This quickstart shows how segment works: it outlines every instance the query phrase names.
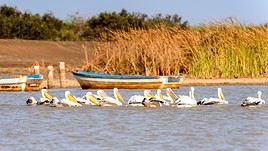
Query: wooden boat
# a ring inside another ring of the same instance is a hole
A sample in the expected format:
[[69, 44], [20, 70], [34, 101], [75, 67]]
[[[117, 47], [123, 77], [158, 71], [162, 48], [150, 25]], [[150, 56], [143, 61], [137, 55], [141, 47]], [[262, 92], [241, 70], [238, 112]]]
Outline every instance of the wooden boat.
[[8, 76], [0, 77], [0, 91], [37, 91], [41, 89], [41, 85], [43, 80], [43, 76], [38, 74], [37, 75], [21, 76]]
[[38, 91], [42, 88], [41, 87], [43, 80], [43, 76], [40, 74], [36, 74], [34, 75], [29, 75], [27, 76], [26, 85], [25, 91]]
[[183, 79], [181, 76], [132, 76], [126, 75], [108, 74], [91, 72], [79, 71], [74, 71], [72, 72], [74, 76], [78, 81], [82, 89], [109, 89], [114, 88], [135, 89], [152, 89], [171, 88], [178, 88], [181, 86]]

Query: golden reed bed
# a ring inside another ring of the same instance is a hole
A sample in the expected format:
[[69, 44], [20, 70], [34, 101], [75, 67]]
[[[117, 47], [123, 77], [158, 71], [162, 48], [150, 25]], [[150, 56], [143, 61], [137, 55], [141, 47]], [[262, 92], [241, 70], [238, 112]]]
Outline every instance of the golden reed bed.
[[[85, 69], [98, 72], [118, 73], [136, 75], [176, 75], [182, 73], [192, 78], [218, 78], [267, 77], [268, 69], [268, 27], [264, 25], [257, 26], [251, 25], [245, 25], [233, 22], [218, 23], [206, 24], [190, 28], [186, 30], [181, 30], [177, 28], [171, 28], [161, 27], [156, 29], [142, 30], [131, 30], [128, 32], [113, 32], [112, 41], [99, 42], [97, 47], [91, 48], [91, 53], [86, 54], [88, 57]], [[85, 51], [88, 48], [84, 47]]]

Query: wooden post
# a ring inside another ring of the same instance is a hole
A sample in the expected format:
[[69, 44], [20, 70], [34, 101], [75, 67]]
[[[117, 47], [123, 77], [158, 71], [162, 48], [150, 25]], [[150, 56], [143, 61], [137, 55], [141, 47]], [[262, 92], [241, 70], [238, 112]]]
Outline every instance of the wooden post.
[[48, 71], [48, 77], [47, 75], [48, 79], [47, 84], [48, 89], [52, 88], [53, 86], [53, 66], [49, 66], [47, 67]]
[[34, 68], [34, 74], [40, 74], [40, 69], [39, 65], [35, 65]]
[[61, 88], [65, 87], [65, 83], [66, 79], [65, 74], [65, 63], [64, 62], [60, 62], [59, 64], [59, 68], [60, 80], [60, 86]]

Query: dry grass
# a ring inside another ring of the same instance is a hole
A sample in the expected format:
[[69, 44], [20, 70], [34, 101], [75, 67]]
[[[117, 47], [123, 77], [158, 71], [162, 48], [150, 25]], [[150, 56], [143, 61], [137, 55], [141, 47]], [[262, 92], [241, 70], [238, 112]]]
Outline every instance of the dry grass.
[[89, 60], [89, 64], [86, 68], [88, 70], [101, 72], [118, 73], [141, 75], [171, 75], [178, 74], [180, 70], [186, 68], [187, 64], [185, 64], [187, 60], [184, 56], [186, 55], [183, 46], [183, 42], [186, 42], [182, 36], [184, 31], [161, 28], [156, 30], [132, 30], [129, 32], [114, 32], [114, 38], [117, 41], [109, 42], [100, 42], [96, 48], [91, 55]]
[[102, 42], [98, 43], [98, 47], [94, 48], [89, 55], [88, 62], [84, 69], [92, 71], [114, 73], [141, 75], [176, 75], [183, 72], [191, 77], [206, 78], [222, 78], [245, 77], [263, 77], [267, 76], [268, 70], [268, 28], [264, 26], [243, 25], [239, 23], [229, 22], [225, 23], [215, 23], [191, 28], [187, 30], [182, 30], [175, 28], [163, 28], [144, 30], [131, 30], [128, 32], [114, 32], [114, 41]]

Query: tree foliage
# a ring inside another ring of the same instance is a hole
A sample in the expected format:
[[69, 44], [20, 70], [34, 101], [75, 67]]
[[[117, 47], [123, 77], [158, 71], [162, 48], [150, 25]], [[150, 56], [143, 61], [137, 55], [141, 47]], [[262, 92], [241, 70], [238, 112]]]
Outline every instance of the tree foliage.
[[103, 12], [96, 16], [93, 16], [86, 19], [76, 15], [71, 16], [70, 21], [64, 21], [55, 17], [51, 12], [42, 15], [38, 14], [33, 14], [30, 12], [22, 12], [18, 10], [14, 7], [4, 5], [0, 7], [0, 38], [5, 39], [10, 39], [14, 38], [23, 39], [46, 40], [96, 40], [103, 34], [109, 35], [114, 31], [128, 31], [131, 29], [148, 29], [157, 27], [162, 26], [184, 28], [188, 27], [188, 21], [182, 21], [182, 18], [177, 15], [166, 15], [158, 14], [152, 17], [148, 17], [148, 15], [140, 13], [129, 13], [127, 10], [123, 9], [119, 12]]

